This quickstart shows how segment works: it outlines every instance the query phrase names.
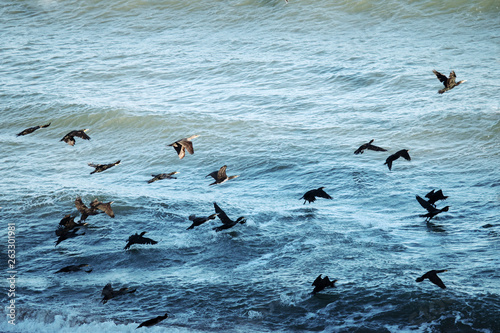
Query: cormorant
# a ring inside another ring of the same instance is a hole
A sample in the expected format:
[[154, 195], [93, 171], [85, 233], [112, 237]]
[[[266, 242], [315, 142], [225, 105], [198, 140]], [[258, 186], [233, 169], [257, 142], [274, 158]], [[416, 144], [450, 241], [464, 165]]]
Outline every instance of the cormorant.
[[392, 165], [393, 161], [398, 159], [398, 158], [402, 157], [407, 160], [410, 161], [411, 159], [410, 155], [408, 154], [409, 150], [405, 149], [403, 149], [389, 156], [384, 164], [384, 165], [387, 164], [390, 171], [392, 169]]
[[164, 173], [155, 175], [151, 175], [153, 178], [147, 182], [149, 183], [156, 182], [154, 181], [165, 179], [175, 179], [177, 178], [172, 176], [179, 173], [180, 172], [172, 172], [170, 173]]
[[226, 174], [226, 170], [227, 166], [225, 165], [224, 165], [217, 171], [215, 171], [207, 175], [206, 177], [210, 176], [214, 178], [215, 180], [215, 182], [208, 185], [211, 185], [220, 184], [232, 179], [239, 177], [239, 175], [227, 176]]
[[90, 138], [85, 132], [89, 130], [87, 129], [83, 129], [81, 130], [75, 130], [70, 132], [63, 137], [60, 141], [63, 141], [67, 143], [72, 146], [74, 146], [75, 142], [74, 136], [79, 137], [85, 140], [90, 140]]
[[439, 200], [444, 200], [448, 198], [448, 196], [444, 196], [444, 195], [441, 189], [437, 191], [433, 190], [426, 194], [425, 197], [428, 198], [428, 202], [432, 205], [435, 206], [435, 202]]
[[[54, 273], [69, 272], [74, 272], [82, 270], [83, 266], [84, 267], [90, 266], [87, 264], [81, 264], [77, 265], [72, 265], [64, 267]], [[88, 273], [92, 272], [92, 269], [89, 270], [84, 272]]]
[[56, 229], [56, 235], [60, 236], [59, 237], [55, 245], [56, 246], [63, 241], [67, 239], [72, 238], [79, 236], [85, 235], [85, 233], [79, 234], [76, 233], [79, 231], [79, 228], [73, 230], [67, 229], [61, 226], [60, 225], [57, 231]]
[[97, 172], [101, 172], [106, 170], [116, 165], [120, 164], [121, 160], [116, 161], [118, 162], [107, 164], [98, 164], [88, 163], [88, 165], [95, 168], [96, 169], [89, 174], [93, 174]]
[[332, 199], [333, 198], [329, 195], [323, 190], [326, 187], [320, 187], [320, 188], [307, 191], [300, 199], [305, 199], [304, 204], [305, 204], [307, 200], [310, 203], [315, 201], [316, 199], [316, 197], [320, 197], [328, 199]]
[[193, 136], [186, 138], [181, 139], [173, 143], [168, 145], [174, 147], [179, 157], [179, 159], [182, 159], [185, 155], [185, 150], [187, 150], [190, 154], [194, 154], [193, 144], [192, 144], [191, 140], [195, 138], [199, 137], [199, 135], [193, 135]]
[[151, 245], [157, 244], [157, 241], [155, 241], [149, 238], [144, 237], [142, 236], [146, 233], [145, 231], [140, 234], [131, 235], [130, 237], [129, 237], [127, 245], [123, 248], [126, 249], [127, 249], [134, 244], [153, 244]]
[[355, 154], [362, 154], [366, 149], [376, 151], [387, 151], [386, 149], [373, 145], [372, 144], [374, 140], [373, 138], [371, 141], [360, 146], [354, 153]]
[[433, 69], [433, 73], [436, 75], [440, 82], [442, 82], [445, 87], [445, 88], [438, 91], [439, 94], [442, 94], [447, 91], [461, 84], [462, 83], [466, 82], [466, 80], [462, 80], [458, 82], [455, 82], [456, 76], [455, 72], [453, 71], [450, 72], [449, 78]]
[[320, 274], [315, 280], [312, 284], [312, 286], [315, 286], [314, 291], [313, 289], [312, 294], [316, 294], [316, 293], [321, 291], [327, 287], [331, 287], [332, 288], [336, 286], [334, 285], [337, 280], [330, 281], [329, 277], [327, 276], [326, 276], [323, 278], [321, 278], [322, 274]]
[[111, 203], [112, 205], [113, 201], [111, 201], [107, 203], [100, 202], [97, 198], [95, 199], [94, 199], [90, 205], [91, 207], [91, 209], [97, 209], [102, 211], [112, 218], [116, 217], [115, 216], [113, 211], [111, 207]]
[[235, 221], [229, 219], [225, 212], [214, 202], [214, 204], [215, 212], [219, 215], [217, 215], [221, 221], [222, 221], [223, 225], [213, 228], [217, 233], [218, 232], [225, 229], [228, 229], [234, 226], [239, 223], [244, 224], [246, 221], [245, 217], [241, 216]]
[[437, 275], [437, 273], [440, 273], [448, 271], [446, 270], [431, 270], [420, 277], [416, 279], [416, 282], [421, 282], [425, 279], [428, 279], [433, 283], [440, 287], [440, 288], [445, 289], [446, 287], [442, 281]]
[[17, 134], [17, 136], [23, 136], [31, 133], [37, 130], [37, 129], [49, 127], [51, 123], [49, 123], [45, 125], [41, 125], [28, 128]]
[[77, 209], [81, 214], [80, 221], [85, 221], [88, 216], [91, 215], [96, 215], [99, 213], [98, 212], [91, 204], [91, 208], [88, 208], [83, 202], [80, 196], [75, 199], [75, 205]]
[[422, 198], [416, 194], [416, 198], [420, 205], [428, 211], [428, 213], [424, 215], [422, 215], [422, 217], [426, 217], [426, 222], [428, 222], [435, 216], [442, 212], [447, 211], [449, 210], [449, 206], [446, 206], [441, 209], [438, 209]]
[[219, 214], [218, 212], [207, 217], [197, 217], [194, 214], [189, 216], [189, 220], [190, 220], [193, 222], [190, 227], [187, 228], [187, 230], [192, 229], [196, 226], [198, 226], [208, 221], [216, 218]]
[[109, 283], [103, 288], [102, 292], [103, 300], [102, 298], [102, 303], [104, 304], [109, 300], [118, 296], [125, 295], [123, 294], [129, 293], [133, 293], [137, 290], [135, 289], [128, 291], [129, 288], [124, 287], [117, 291], [114, 291], [111, 285], [111, 283]]
[[149, 327], [157, 324], [167, 318], [168, 318], [168, 313], [165, 313], [165, 315], [156, 317], [152, 319], [147, 320], [140, 324], [137, 328], [144, 327]]

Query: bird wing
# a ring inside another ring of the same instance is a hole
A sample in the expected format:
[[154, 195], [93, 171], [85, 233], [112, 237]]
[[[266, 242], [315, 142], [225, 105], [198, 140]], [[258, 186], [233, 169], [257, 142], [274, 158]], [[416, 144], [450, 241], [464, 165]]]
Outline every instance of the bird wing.
[[79, 197], [75, 199], [75, 205], [78, 211], [83, 214], [84, 213], [86, 213], [89, 209], [83, 202], [80, 197]]
[[386, 149], [370, 144], [365, 148], [367, 149], [375, 151], [387, 151]]
[[179, 142], [182, 146], [183, 147], [191, 154], [195, 153], [194, 152], [193, 146], [192, 142], [187, 140], [188, 139], [184, 139]]
[[229, 219], [229, 218], [223, 210], [214, 202], [214, 204], [215, 212], [218, 213], [218, 216], [220, 220], [221, 220], [223, 224], [232, 224], [233, 222], [233, 221]]
[[398, 152], [399, 156], [403, 157], [404, 158], [409, 161], [411, 161], [411, 158], [408, 152], [408, 150], [402, 150]]
[[72, 146], [74, 146], [75, 142], [74, 137], [68, 134], [60, 141], [63, 141]]
[[365, 148], [366, 150], [366, 148], [368, 144], [364, 143], [366, 144], [361, 145], [354, 153], [354, 154], [358, 154], [362, 153]]
[[217, 180], [217, 177], [218, 171], [215, 171], [211, 173], [206, 176], [204, 177], [206, 177], [210, 176], [216, 180]]
[[438, 286], [443, 289], [446, 289], [446, 287], [442, 281], [437, 275], [436, 273], [432, 274], [428, 274], [430, 275], [428, 277], [430, 281]]
[[113, 295], [113, 289], [110, 282], [103, 288], [101, 295], [105, 297], [106, 298], [111, 298]]
[[146, 237], [141, 237], [135, 242], [138, 244], [157, 244], [157, 241], [151, 239]]
[[425, 195], [425, 197], [430, 199], [435, 195], [435, 191], [433, 188], [433, 190], [429, 192]]
[[216, 180], [221, 181], [219, 180], [223, 180], [227, 178], [226, 171], [227, 166], [225, 165], [222, 167], [221, 167], [217, 173], [217, 177]]
[[76, 136], [86, 140], [90, 140], [90, 137], [82, 130], [78, 131], [77, 131], [73, 133], [73, 136]]
[[429, 202], [420, 197], [421, 196], [416, 195], [416, 198], [417, 200], [423, 208], [424, 208], [430, 213], [436, 210]]
[[312, 284], [312, 286], [316, 286], [321, 283], [322, 280], [321, 275], [323, 274], [320, 274], [314, 281]]
[[446, 76], [440, 73], [435, 70], [433, 70], [433, 73], [436, 75], [440, 82], [442, 82], [446, 87], [446, 83], [448, 79]]
[[94, 207], [104, 212], [109, 216], [113, 218], [115, 217], [114, 213], [111, 207], [111, 203], [113, 202], [108, 202], [110, 203], [99, 203]]
[[322, 188], [318, 188], [314, 194], [315, 196], [324, 198], [328, 199], [332, 199], [332, 197], [325, 192]]
[[394, 154], [392, 155], [390, 155], [386, 160], [385, 165], [386, 163], [390, 171], [392, 168], [392, 163], [396, 158]]

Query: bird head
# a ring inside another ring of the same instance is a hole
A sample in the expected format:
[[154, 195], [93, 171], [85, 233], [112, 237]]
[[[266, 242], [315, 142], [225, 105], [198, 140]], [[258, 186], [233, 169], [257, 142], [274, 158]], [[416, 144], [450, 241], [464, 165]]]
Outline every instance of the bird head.
[[418, 277], [416, 280], [416, 282], [422, 282], [424, 279], [422, 277]]
[[446, 206], [441, 209], [443, 211], [448, 211], [449, 210], [449, 206]]
[[242, 216], [240, 217], [236, 220], [237, 223], [241, 223], [242, 224], [246, 223], [246, 218]]

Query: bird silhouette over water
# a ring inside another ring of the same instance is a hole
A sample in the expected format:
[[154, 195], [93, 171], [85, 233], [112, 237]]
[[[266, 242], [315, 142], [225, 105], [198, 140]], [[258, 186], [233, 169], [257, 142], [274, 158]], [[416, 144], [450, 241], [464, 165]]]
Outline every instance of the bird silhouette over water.
[[75, 138], [73, 137], [79, 137], [85, 140], [90, 140], [90, 138], [85, 132], [89, 130], [87, 129], [83, 129], [81, 130], [74, 130], [65, 135], [60, 141], [63, 141], [72, 146], [74, 146], [75, 142]]
[[193, 221], [192, 222], [191, 226], [186, 229], [188, 230], [192, 229], [196, 226], [199, 226], [204, 223], [208, 221], [216, 218], [219, 214], [218, 212], [207, 217], [197, 217], [194, 214], [189, 216], [189, 220]]
[[461, 84], [462, 83], [466, 82], [466, 80], [462, 80], [458, 82], [456, 82], [456, 75], [454, 71], [451, 71], [448, 77], [440, 73], [435, 70], [433, 70], [433, 72], [439, 80], [441, 82], [442, 82], [445, 88], [438, 91], [439, 94], [442, 94], [447, 91]]
[[416, 279], [416, 282], [421, 282], [425, 279], [428, 279], [433, 283], [443, 289], [447, 288], [446, 287], [440, 278], [439, 278], [437, 274], [440, 273], [446, 272], [448, 270], [433, 270], [429, 271], [420, 277]]
[[176, 151], [180, 159], [184, 158], [186, 149], [189, 153], [190, 154], [194, 154], [193, 144], [192, 144], [191, 140], [195, 138], [199, 137], [199, 135], [193, 135], [193, 136], [186, 138], [181, 139], [170, 144], [167, 146], [172, 146]]
[[109, 283], [103, 288], [102, 292], [102, 296], [103, 296], [102, 302], [103, 304], [107, 303], [107, 301], [118, 296], [120, 296], [129, 293], [133, 293], [137, 290], [135, 289], [129, 291], [129, 288], [124, 287], [116, 291], [113, 289], [111, 283]]
[[429, 202], [417, 195], [416, 194], [416, 198], [420, 205], [428, 211], [428, 213], [424, 215], [422, 215], [422, 217], [426, 217], [426, 222], [428, 222], [435, 216], [442, 212], [445, 212], [449, 210], [449, 206], [446, 206], [440, 209], [438, 209], [429, 203]]
[[380, 151], [387, 151], [386, 149], [373, 145], [372, 144], [374, 140], [372, 139], [371, 141], [360, 146], [354, 153], [355, 154], [363, 154], [364, 150], [369, 149], [367, 150]]
[[156, 317], [152, 319], [147, 320], [141, 323], [137, 328], [144, 327], [149, 327], [157, 324], [167, 318], [168, 318], [168, 313], [165, 313], [165, 315]]
[[[54, 273], [60, 273], [65, 272], [67, 273], [72, 272], [81, 271], [83, 267], [87, 267], [90, 265], [86, 264], [81, 264], [77, 265], [72, 265], [64, 267]], [[92, 269], [89, 270], [84, 272], [88, 273], [92, 272]]]
[[158, 242], [149, 238], [145, 237], [143, 237], [146, 232], [144, 231], [145, 232], [141, 232], [141, 234], [137, 234], [137, 233], [129, 237], [127, 245], [123, 248], [126, 249], [127, 249], [134, 244], [148, 244], [153, 245], [158, 243]]
[[385, 166], [385, 164], [388, 166], [389, 170], [392, 170], [392, 165], [393, 161], [394, 161], [401, 157], [409, 161], [411, 161], [411, 158], [408, 152], [410, 151], [406, 149], [403, 149], [389, 156], [384, 164]]
[[244, 224], [246, 221], [245, 217], [241, 216], [235, 221], [231, 220], [221, 208], [214, 202], [214, 204], [215, 212], [219, 215], [217, 215], [223, 224], [221, 226], [213, 228], [216, 232], [222, 231], [222, 230], [231, 228], [238, 224], [239, 223]]
[[59, 223], [60, 228], [61, 226], [65, 229], [69, 230], [79, 227], [87, 225], [87, 223], [78, 223], [74, 221], [74, 217], [73, 217], [69, 214], [68, 214], [64, 216]]
[[448, 198], [448, 196], [444, 196], [444, 195], [441, 189], [437, 191], [433, 190], [426, 194], [425, 197], [428, 198], [428, 203], [429, 203], [434, 206], [435, 206], [435, 202], [439, 200], [444, 200]]
[[329, 195], [323, 190], [326, 187], [320, 187], [320, 188], [307, 191], [300, 199], [304, 199], [304, 204], [307, 202], [311, 203], [315, 201], [316, 199], [316, 197], [320, 197], [328, 199], [332, 199], [333, 198]]
[[55, 242], [55, 246], [59, 245], [62, 241], [79, 236], [81, 236], [85, 235], [85, 232], [81, 234], [78, 234], [79, 228], [73, 229], [74, 230], [67, 229], [61, 226], [59, 226], [59, 227], [56, 231], [56, 235], [60, 236], [59, 237], [57, 241]]
[[92, 207], [91, 203], [91, 208], [87, 207], [83, 202], [80, 196], [75, 199], [75, 205], [77, 209], [80, 213], [81, 214], [80, 219], [80, 221], [85, 221], [89, 215], [96, 215], [99, 213], [96, 208]]
[[226, 174], [226, 170], [227, 166], [225, 165], [224, 165], [217, 171], [215, 171], [205, 176], [205, 178], [209, 176], [213, 177], [215, 180], [216, 181], [208, 185], [211, 185], [220, 184], [232, 179], [239, 177], [239, 175], [227, 176]]
[[336, 286], [334, 285], [337, 280], [330, 281], [329, 277], [327, 276], [326, 275], [323, 279], [321, 276], [323, 275], [321, 273], [315, 280], [312, 284], [312, 286], [316, 287], [314, 289], [312, 292], [312, 294], [316, 294], [316, 293], [321, 291], [328, 287], [334, 288]]
[[179, 173], [180, 172], [171, 172], [169, 173], [163, 173], [155, 175], [151, 175], [153, 178], [148, 181], [148, 183], [152, 183], [159, 180], [168, 179], [175, 179], [177, 178], [172, 176]]
[[45, 128], [51, 125], [51, 123], [49, 123], [45, 125], [41, 125], [28, 128], [17, 134], [17, 136], [23, 136], [32, 133], [37, 130], [41, 128]]
[[93, 174], [97, 172], [102, 172], [112, 167], [121, 163], [121, 160], [116, 161], [118, 162], [107, 164], [98, 164], [88, 163], [88, 165], [95, 168], [96, 169], [89, 174]]

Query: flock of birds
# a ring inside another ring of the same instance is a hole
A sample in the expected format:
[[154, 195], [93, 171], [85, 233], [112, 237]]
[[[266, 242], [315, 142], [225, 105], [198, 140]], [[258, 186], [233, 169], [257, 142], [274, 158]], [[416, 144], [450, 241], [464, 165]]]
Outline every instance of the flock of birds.
[[[81, 198], [77, 197], [74, 202], [75, 206], [80, 213], [80, 220], [75, 223], [75, 217], [68, 214], [62, 218], [55, 232], [58, 237], [55, 246], [68, 239], [85, 235], [85, 232], [77, 233], [81, 228], [87, 225], [86, 219], [90, 216], [105, 213], [111, 218], [115, 217], [111, 205], [113, 201], [104, 203], [95, 198], [88, 206], [84, 204]], [[235, 220], [230, 219], [224, 211], [214, 202], [215, 213], [208, 216], [198, 217], [194, 214], [187, 217], [192, 223], [186, 230], [190, 230], [218, 217], [223, 224], [212, 229], [217, 232], [231, 228], [239, 224], [243, 224], [247, 221], [243, 215]], [[423, 208], [427, 210], [427, 214], [423, 215], [427, 222], [440, 213], [450, 210], [448, 205], [438, 210], [435, 204], [438, 200], [444, 200], [448, 197], [440, 190], [433, 190], [425, 195], [428, 200], [416, 195], [416, 199]], [[168, 145], [174, 148], [180, 160], [185, 157], [186, 151], [190, 154], [194, 154], [192, 140], [200, 135], [194, 135], [176, 141]], [[125, 287], [115, 291], [109, 282], [103, 289], [101, 295], [103, 296], [102, 303], [106, 303], [113, 298], [135, 292], [136, 289], [131, 290]], [[441, 94], [457, 86], [466, 80], [455, 82], [456, 76], [453, 70], [448, 77], [434, 70], [433, 72], [445, 87], [437, 92]], [[129, 236], [124, 249], [127, 250], [135, 244], [142, 244], [153, 245], [159, 243], [151, 238], [144, 237], [146, 231]], [[223, 165], [219, 170], [209, 173], [206, 177], [211, 177], [215, 180], [210, 185], [220, 184], [239, 177], [239, 175], [226, 176], [227, 165]], [[300, 198], [309, 203], [314, 203], [317, 198], [333, 199], [324, 190], [324, 186], [308, 191]], [[315, 294], [328, 287], [334, 289], [336, 280], [330, 280], [328, 276], [323, 277], [321, 273], [312, 284], [314, 288], [311, 294]], [[447, 288], [437, 274], [448, 270], [431, 270], [415, 280], [421, 282], [426, 279], [443, 289]], [[86, 133], [88, 129], [70, 131], [61, 140], [72, 146], [76, 144], [75, 137], [85, 140], [91, 139]], [[388, 170], [392, 170], [393, 162], [401, 157], [409, 161], [411, 160], [408, 149], [402, 149], [388, 156], [384, 164], [388, 166]], [[384, 152], [388, 150], [372, 144], [374, 139], [354, 150], [355, 155], [363, 154], [365, 150], [379, 151]], [[113, 163], [105, 164], [97, 164], [89, 163], [88, 166], [95, 168], [90, 174], [98, 173], [120, 164], [120, 160]], [[67, 266], [60, 269], [54, 273], [67, 273], [80, 271], [89, 264], [80, 264]], [[164, 314], [141, 323], [137, 328], [153, 326], [167, 318], [168, 314]], [[148, 184], [159, 180], [168, 179], [175, 179], [174, 175], [179, 172], [172, 172], [153, 175]], [[52, 123], [31, 127], [17, 134], [17, 136], [23, 136], [34, 132], [39, 129], [49, 127]], [[84, 271], [91, 274], [92, 269]]]

